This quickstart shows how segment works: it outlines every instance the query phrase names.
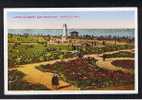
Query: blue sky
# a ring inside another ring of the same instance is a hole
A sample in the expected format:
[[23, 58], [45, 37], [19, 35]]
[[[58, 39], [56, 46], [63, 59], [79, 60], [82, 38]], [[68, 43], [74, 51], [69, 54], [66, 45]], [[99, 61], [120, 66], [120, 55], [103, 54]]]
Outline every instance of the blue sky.
[[[70, 28], [134, 28], [135, 19], [134, 12], [135, 11], [98, 11], [78, 12], [73, 11], [75, 12], [8, 12], [8, 28], [11, 29], [16, 29], [14, 28], [22, 29], [26, 29], [24, 28], [31, 29], [38, 29], [36, 28], [43, 29], [58, 29], [63, 27], [61, 26], [65, 23], [69, 25], [67, 26]], [[33, 18], [30, 19], [26, 18], [13, 18], [16, 16], [56, 16], [59, 18], [43, 18], [39, 19]], [[69, 18], [60, 18], [60, 16], [78, 16], [76, 19], [75, 17]]]

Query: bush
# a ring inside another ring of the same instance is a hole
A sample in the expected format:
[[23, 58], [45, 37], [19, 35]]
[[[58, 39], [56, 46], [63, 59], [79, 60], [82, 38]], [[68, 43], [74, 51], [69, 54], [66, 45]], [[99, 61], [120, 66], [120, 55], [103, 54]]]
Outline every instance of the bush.
[[20, 80], [18, 81], [17, 81], [8, 85], [8, 89], [11, 90], [49, 90], [46, 86], [39, 84], [34, 84]]
[[129, 70], [129, 68], [134, 69], [134, 60], [116, 60], [112, 62], [113, 65], [124, 68], [128, 68]]
[[22, 73], [22, 72], [15, 70], [11, 70], [13, 71], [9, 71], [8, 74], [8, 89], [11, 90], [49, 90], [46, 86], [39, 84], [33, 84], [22, 80], [25, 75], [25, 74]]
[[25, 74], [21, 72], [16, 70], [11, 70], [13, 71], [9, 71], [8, 74], [8, 81], [16, 81], [23, 78], [25, 75]]
[[122, 57], [134, 57], [134, 53], [129, 52], [125, 51], [120, 51], [120, 52], [112, 54], [103, 54], [107, 57], [105, 58], [109, 58]]

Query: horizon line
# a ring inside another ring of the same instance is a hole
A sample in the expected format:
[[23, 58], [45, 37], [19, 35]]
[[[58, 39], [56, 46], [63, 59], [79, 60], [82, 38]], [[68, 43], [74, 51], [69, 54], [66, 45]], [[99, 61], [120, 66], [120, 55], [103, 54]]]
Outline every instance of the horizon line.
[[[68, 28], [68, 30], [79, 29], [136, 29], [134, 28]], [[56, 29], [54, 30], [59, 29], [64, 29], [62, 28], [38, 28], [39, 29], [54, 29], [52, 30]], [[16, 28], [19, 29], [23, 29], [24, 31], [24, 29], [28, 30], [33, 29], [37, 30], [37, 28], [35, 29], [36, 28]], [[17, 29], [15, 28], [10, 28], [7, 30], [13, 29]]]

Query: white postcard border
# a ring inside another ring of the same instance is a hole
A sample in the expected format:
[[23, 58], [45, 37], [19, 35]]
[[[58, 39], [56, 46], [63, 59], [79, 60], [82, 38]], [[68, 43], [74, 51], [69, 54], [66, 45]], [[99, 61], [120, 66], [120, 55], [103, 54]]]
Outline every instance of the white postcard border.
[[[104, 8], [106, 7], [103, 7], [99, 8], [4, 8], [4, 91], [5, 95], [33, 95], [50, 94], [54, 95], [55, 94], [88, 94], [137, 94], [138, 92], [138, 20], [137, 7], [110, 7]], [[134, 90], [70, 90], [50, 91], [52, 90], [41, 91], [37, 90], [39, 91], [34, 90], [30, 91], [16, 91], [8, 90], [8, 37], [7, 20], [7, 12], [37, 12], [39, 11], [47, 11], [51, 12], [58, 11], [76, 11], [134, 11], [135, 13], [135, 79], [135, 83]]]

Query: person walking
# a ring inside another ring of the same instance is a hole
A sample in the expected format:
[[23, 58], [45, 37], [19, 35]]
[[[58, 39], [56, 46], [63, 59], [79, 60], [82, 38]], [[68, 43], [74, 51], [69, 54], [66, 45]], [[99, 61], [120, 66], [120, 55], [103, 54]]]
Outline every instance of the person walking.
[[57, 90], [59, 85], [59, 78], [58, 74], [54, 73], [53, 77], [52, 78], [52, 83], [53, 89]]
[[103, 55], [103, 61], [107, 60], [106, 59], [106, 55], [104, 53]]

